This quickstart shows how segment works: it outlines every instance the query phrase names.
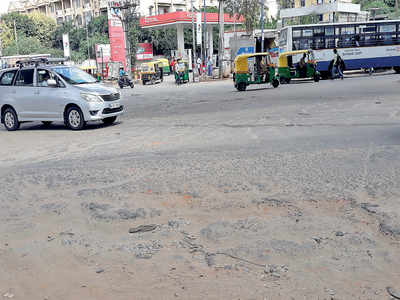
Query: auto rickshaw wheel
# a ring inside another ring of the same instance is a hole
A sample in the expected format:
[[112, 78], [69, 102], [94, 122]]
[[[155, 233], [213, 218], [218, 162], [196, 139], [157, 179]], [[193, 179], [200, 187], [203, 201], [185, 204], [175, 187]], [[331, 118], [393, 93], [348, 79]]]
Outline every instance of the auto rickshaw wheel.
[[400, 74], [400, 67], [397, 66], [393, 68], [396, 73], [399, 74]]
[[151, 79], [151, 84], [154, 85], [155, 84], [155, 80], [153, 76]]
[[245, 91], [247, 87], [246, 83], [242, 82], [241, 81], [238, 85], [237, 83], [237, 87], [236, 87], [238, 91]]
[[279, 80], [275, 79], [273, 79], [272, 81], [272, 85], [275, 89], [276, 88], [279, 86]]
[[315, 74], [313, 80], [314, 78], [314, 82], [319, 82], [320, 80], [320, 75], [319, 74]]

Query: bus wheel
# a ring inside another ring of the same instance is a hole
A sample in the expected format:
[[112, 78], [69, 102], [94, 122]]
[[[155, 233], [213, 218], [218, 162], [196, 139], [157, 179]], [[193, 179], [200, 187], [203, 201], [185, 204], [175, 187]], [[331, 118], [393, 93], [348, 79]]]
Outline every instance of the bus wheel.
[[272, 84], [273, 87], [276, 88], [279, 86], [279, 81], [277, 79], [273, 79]]
[[395, 67], [393, 68], [396, 73], [399, 74], [400, 72], [400, 67], [396, 66], [398, 67]]
[[279, 82], [280, 80], [280, 84], [284, 84], [287, 83], [287, 79], [284, 77], [280, 77]]
[[237, 85], [237, 90], [240, 91], [245, 91], [247, 87], [246, 84], [247, 83], [242, 82]]

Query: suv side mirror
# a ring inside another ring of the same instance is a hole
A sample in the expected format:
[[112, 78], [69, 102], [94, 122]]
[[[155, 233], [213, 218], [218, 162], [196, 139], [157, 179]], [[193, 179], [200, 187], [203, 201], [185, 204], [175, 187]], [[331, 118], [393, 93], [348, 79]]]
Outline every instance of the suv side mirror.
[[49, 87], [57, 87], [58, 86], [56, 80], [52, 79], [47, 80], [47, 83]]

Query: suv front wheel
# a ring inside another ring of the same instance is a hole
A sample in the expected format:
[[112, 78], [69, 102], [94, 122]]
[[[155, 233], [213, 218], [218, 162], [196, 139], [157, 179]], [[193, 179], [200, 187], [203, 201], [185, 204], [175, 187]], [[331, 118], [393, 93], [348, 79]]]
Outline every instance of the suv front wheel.
[[84, 117], [82, 112], [78, 107], [74, 106], [68, 108], [65, 114], [64, 121], [66, 126], [73, 130], [82, 130], [85, 125]]
[[11, 108], [7, 108], [4, 112], [2, 118], [3, 119], [5, 128], [9, 131], [14, 131], [19, 129], [20, 125], [16, 112]]

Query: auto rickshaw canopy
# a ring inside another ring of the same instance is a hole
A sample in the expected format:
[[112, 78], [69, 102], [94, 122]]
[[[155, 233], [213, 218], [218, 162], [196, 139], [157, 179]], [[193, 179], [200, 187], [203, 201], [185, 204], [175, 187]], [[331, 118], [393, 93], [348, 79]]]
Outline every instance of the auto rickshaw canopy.
[[284, 52], [279, 55], [278, 62], [278, 66], [279, 68], [283, 68], [288, 67], [288, 56], [290, 56], [302, 54], [306, 53], [307, 54], [313, 54], [313, 51], [311, 50], [297, 50], [295, 51], [290, 51]]
[[159, 61], [153, 61], [151, 62], [142, 63], [141, 66], [141, 73], [154, 73], [156, 68], [155, 69], [155, 65], [159, 65], [157, 66], [162, 67], [162, 63]]
[[160, 58], [156, 60], [153, 62], [157, 62], [161, 63], [161, 66], [164, 67], [169, 67], [169, 63], [168, 59], [164, 58]]
[[234, 61], [235, 69], [235, 73], [237, 74], [244, 73], [248, 73], [249, 69], [248, 64], [248, 60], [249, 58], [258, 57], [270, 57], [270, 53], [264, 52], [263, 53], [259, 53], [243, 54], [237, 56]]

